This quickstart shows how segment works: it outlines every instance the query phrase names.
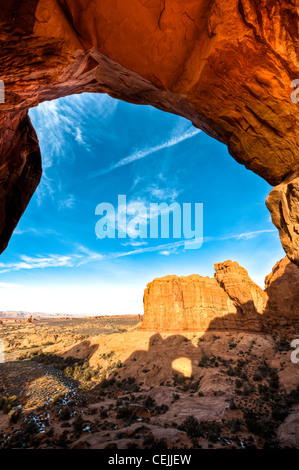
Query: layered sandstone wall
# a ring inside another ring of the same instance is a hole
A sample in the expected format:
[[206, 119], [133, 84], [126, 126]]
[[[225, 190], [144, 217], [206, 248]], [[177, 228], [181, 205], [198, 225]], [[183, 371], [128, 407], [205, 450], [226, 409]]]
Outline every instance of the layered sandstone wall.
[[245, 269], [239, 266], [237, 262], [227, 261], [215, 265], [216, 273], [214, 278], [204, 277], [193, 275], [187, 277], [167, 276], [150, 282], [144, 292], [144, 313], [142, 329], [149, 329], [161, 331], [173, 331], [190, 330], [204, 331], [208, 329], [240, 329], [260, 331], [262, 329], [261, 314], [265, 311], [267, 304], [267, 294], [250, 279]]
[[187, 277], [169, 276], [155, 279], [147, 285], [144, 294], [144, 316], [141, 328], [146, 330], [167, 331], [180, 331], [184, 330], [203, 331], [210, 329], [228, 329], [262, 331], [264, 319], [282, 323], [290, 322], [295, 325], [299, 323], [299, 267], [286, 257], [275, 265], [271, 273], [266, 278], [264, 291], [251, 280], [246, 270], [237, 263], [229, 260], [222, 263], [215, 264], [215, 274], [213, 278], [191, 275]]
[[215, 264], [215, 278], [220, 286], [224, 289], [227, 294], [232, 300], [241, 310], [245, 315], [255, 313], [263, 314], [268, 301], [267, 294], [256, 284], [251, 280], [246, 269], [242, 267], [236, 262], [235, 263], [229, 260], [222, 263]]

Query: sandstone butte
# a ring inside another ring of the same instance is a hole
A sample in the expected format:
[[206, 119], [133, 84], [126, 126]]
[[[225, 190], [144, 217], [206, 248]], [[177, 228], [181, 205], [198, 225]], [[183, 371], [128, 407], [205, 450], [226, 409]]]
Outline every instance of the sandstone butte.
[[41, 156], [37, 137], [28, 116], [28, 109], [44, 101], [76, 93], [89, 92], [107, 93], [112, 97], [139, 104], [149, 104], [163, 110], [186, 117], [198, 128], [227, 145], [232, 157], [263, 178], [274, 187], [266, 201], [288, 257], [299, 265], [299, 168], [298, 149], [299, 145], [298, 106], [291, 101], [291, 82], [299, 77], [298, 33], [299, 9], [297, 2], [286, 0], [195, 0], [95, 0], [91, 2], [84, 0], [7, 0], [1, 4], [0, 19], [0, 78], [5, 84], [6, 100], [0, 106], [0, 252], [4, 250], [18, 221], [41, 179]]
[[208, 329], [228, 329], [262, 331], [266, 320], [282, 325], [289, 321], [294, 325], [299, 323], [299, 267], [286, 257], [275, 265], [271, 274], [266, 277], [265, 290], [263, 290], [251, 280], [246, 270], [236, 262], [228, 261], [216, 264], [214, 278], [191, 275], [187, 277], [180, 277], [173, 275], [155, 279], [147, 285], [144, 294], [144, 315], [141, 329], [145, 330], [168, 331], [204, 331]]

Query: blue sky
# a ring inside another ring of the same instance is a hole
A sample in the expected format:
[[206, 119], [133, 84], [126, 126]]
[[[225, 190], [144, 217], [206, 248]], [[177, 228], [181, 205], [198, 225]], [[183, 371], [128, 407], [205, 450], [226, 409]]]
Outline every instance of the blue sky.
[[[193, 127], [189, 121], [148, 106], [137, 106], [119, 101], [104, 95], [82, 94], [44, 103], [29, 112], [39, 138], [44, 171], [41, 183], [32, 199], [0, 261], [1, 310], [20, 310], [46, 312], [88, 314], [115, 314], [142, 313], [143, 290], [151, 279], [169, 274], [186, 275], [194, 273], [213, 276], [215, 263], [229, 259], [236, 260], [247, 269], [253, 280], [263, 286], [264, 276], [270, 272], [276, 261], [284, 256], [276, 229], [271, 223], [265, 200], [271, 188], [266, 182], [234, 161], [229, 155], [226, 147]], [[94, 214], [98, 203], [107, 202], [117, 206], [117, 195], [126, 195], [128, 204], [142, 202], [147, 205], [154, 202], [203, 203], [203, 227], [204, 243], [199, 250], [187, 250], [175, 239], [97, 239], [94, 226], [100, 218]]]

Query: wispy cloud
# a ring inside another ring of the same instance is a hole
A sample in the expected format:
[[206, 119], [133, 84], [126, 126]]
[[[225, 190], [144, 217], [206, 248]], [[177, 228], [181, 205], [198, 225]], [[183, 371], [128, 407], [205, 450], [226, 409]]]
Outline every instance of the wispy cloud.
[[12, 233], [15, 235], [33, 234], [34, 235], [43, 237], [51, 235], [56, 236], [61, 236], [61, 233], [60, 233], [53, 229], [45, 228], [47, 229], [41, 228], [42, 229], [37, 229], [33, 227], [28, 227], [30, 228], [18, 229], [18, 228]]
[[123, 243], [122, 242], [122, 246], [133, 246], [138, 247], [147, 245], [148, 243], [144, 241], [130, 240], [130, 241]]
[[116, 169], [132, 163], [160, 151], [174, 146], [180, 143], [193, 137], [201, 132], [199, 129], [193, 129], [180, 135], [177, 135], [166, 141], [158, 145], [134, 151], [133, 153], [126, 157], [125, 157], [116, 163], [105, 169], [100, 170], [91, 174], [89, 178], [94, 178], [111, 172]]
[[75, 265], [76, 258], [79, 258], [75, 255], [68, 256], [66, 255], [58, 255], [52, 254], [45, 257], [41, 256], [34, 257], [30, 257], [23, 255], [20, 256], [20, 260], [15, 262], [7, 263], [0, 263], [0, 273], [4, 273], [12, 271], [26, 270], [37, 269], [65, 267], [71, 267]]
[[240, 233], [242, 234], [230, 235], [226, 237], [217, 238], [220, 240], [236, 239], [239, 240], [243, 239], [248, 240], [246, 239], [254, 238], [262, 234], [269, 233], [277, 233], [277, 230], [275, 229], [266, 229], [264, 230], [255, 231]]
[[72, 209], [75, 205], [76, 199], [74, 195], [70, 195], [63, 199], [59, 200], [58, 204], [58, 208], [59, 210], [68, 209]]
[[174, 247], [169, 247], [171, 248], [167, 250], [163, 250], [159, 251], [159, 254], [165, 256], [169, 256], [175, 254], [179, 253], [178, 252], [178, 247], [176, 246]]
[[[118, 105], [118, 101], [113, 99], [106, 95], [81, 94], [72, 96], [58, 100], [49, 101], [41, 103], [38, 107], [30, 110], [30, 115], [38, 136], [42, 153], [43, 163], [43, 174], [40, 185], [37, 190], [37, 202], [39, 206], [46, 197], [53, 198], [63, 190], [60, 184], [61, 176], [57, 171], [57, 167], [64, 159], [75, 161], [75, 145], [80, 146], [86, 151], [90, 151], [89, 144], [89, 139], [93, 129], [90, 123], [96, 119], [99, 123], [101, 119], [106, 121], [112, 117]], [[88, 113], [82, 113], [82, 109], [88, 109]]]
[[[0, 273], [13, 271], [50, 268], [73, 267], [84, 265], [92, 262], [110, 260], [139, 255], [146, 253], [158, 252], [162, 255], [167, 256], [177, 253], [179, 248], [184, 248], [187, 241], [183, 239], [175, 242], [171, 242], [152, 246], [142, 246], [133, 250], [121, 252], [114, 252], [103, 254], [93, 251], [82, 245], [76, 245], [73, 253], [65, 255], [51, 254], [47, 256], [42, 256], [30, 257], [22, 255], [18, 261], [11, 263], [0, 263]], [[232, 234], [227, 236], [209, 237], [205, 237], [203, 241], [204, 243], [234, 239], [241, 240], [260, 236], [264, 234], [277, 232], [274, 228], [274, 230], [262, 230], [247, 232], [239, 234]], [[189, 246], [198, 244], [198, 240], [187, 240]]]
[[149, 194], [152, 198], [157, 199], [163, 201], [169, 201], [174, 202], [178, 197], [182, 190], [174, 187], [169, 187], [165, 186], [161, 187], [157, 184], [154, 184], [146, 188], [145, 192], [149, 193]]

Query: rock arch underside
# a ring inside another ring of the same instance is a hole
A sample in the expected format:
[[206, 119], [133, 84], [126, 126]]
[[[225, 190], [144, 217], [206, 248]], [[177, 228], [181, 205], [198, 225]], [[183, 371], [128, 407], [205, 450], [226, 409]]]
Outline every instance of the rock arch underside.
[[183, 116], [211, 136], [226, 144], [231, 156], [274, 186], [266, 201], [288, 257], [299, 265], [299, 147], [298, 106], [291, 101], [291, 81], [299, 77], [298, 39], [299, 7], [296, 0], [97, 0], [5, 0], [0, 8], [0, 79], [5, 83], [5, 102], [0, 105], [0, 251], [4, 250], [41, 177], [41, 158], [38, 139], [28, 116], [28, 109], [44, 101], [82, 92], [107, 93], [113, 97], [137, 104], [149, 104], [162, 110]]

